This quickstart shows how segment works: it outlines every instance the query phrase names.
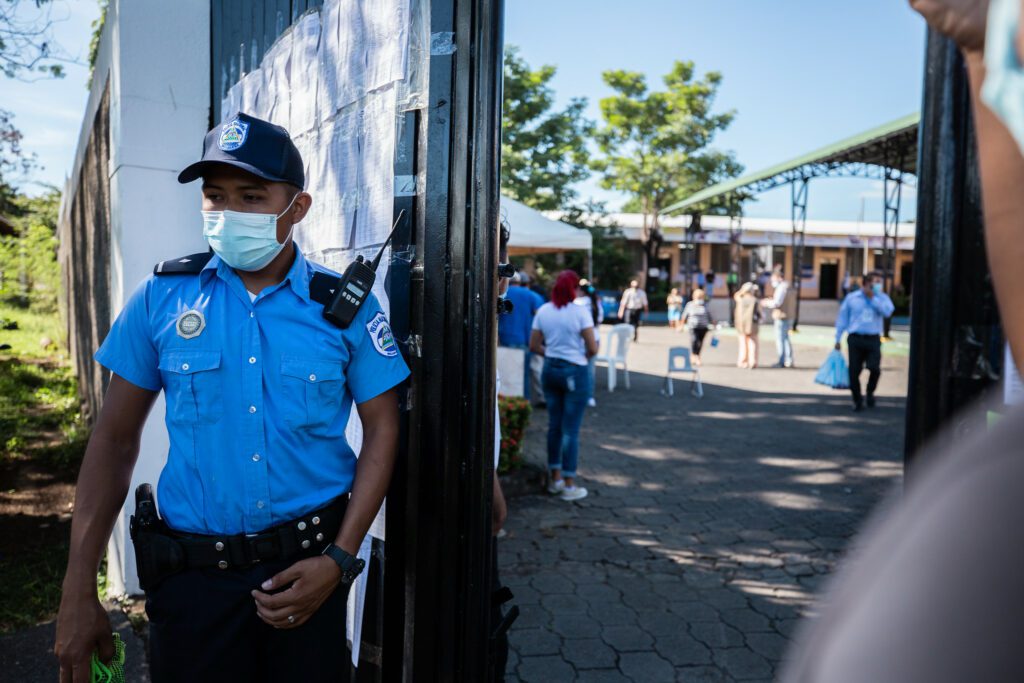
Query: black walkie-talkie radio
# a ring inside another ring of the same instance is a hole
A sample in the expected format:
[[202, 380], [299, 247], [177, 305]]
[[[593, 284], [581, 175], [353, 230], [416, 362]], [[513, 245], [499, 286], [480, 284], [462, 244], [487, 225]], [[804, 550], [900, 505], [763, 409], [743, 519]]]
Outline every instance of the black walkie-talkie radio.
[[349, 326], [368, 296], [375, 281], [376, 271], [382, 256], [405, 212], [404, 208], [399, 214], [390, 233], [373, 261], [368, 266], [361, 254], [347, 267], [329, 304], [323, 309], [323, 317], [333, 324], [343, 329]]

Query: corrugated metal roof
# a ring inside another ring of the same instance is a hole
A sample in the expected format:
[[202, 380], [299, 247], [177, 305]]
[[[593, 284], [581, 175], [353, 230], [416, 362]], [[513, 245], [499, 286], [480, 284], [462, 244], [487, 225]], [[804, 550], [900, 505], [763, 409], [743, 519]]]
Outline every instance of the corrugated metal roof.
[[[917, 112], [760, 171], [716, 184], [666, 208], [661, 213], [670, 214], [732, 192], [753, 187], [759, 192], [804, 176], [811, 177], [826, 174], [830, 171], [847, 164], [862, 164], [881, 167], [887, 164], [906, 173], [916, 174], [917, 146], [917, 133], [921, 112]], [[896, 151], [903, 150], [902, 159]]]

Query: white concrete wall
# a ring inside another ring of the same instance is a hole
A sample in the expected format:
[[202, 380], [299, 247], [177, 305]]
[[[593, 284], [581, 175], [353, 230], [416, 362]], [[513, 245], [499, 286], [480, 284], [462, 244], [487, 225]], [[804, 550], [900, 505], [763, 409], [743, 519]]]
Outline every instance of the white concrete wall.
[[[85, 141], [105, 82], [110, 77], [111, 160], [111, 308], [115, 316], [132, 292], [159, 261], [206, 249], [201, 230], [199, 189], [196, 185], [179, 185], [175, 177], [182, 168], [200, 157], [210, 111], [210, 0], [116, 0], [111, 3], [99, 53], [91, 96], [82, 128]], [[143, 482], [156, 483], [167, 454], [168, 441], [164, 424], [164, 403], [161, 395], [143, 431], [140, 455], [133, 478], [131, 491], [108, 546], [108, 576], [111, 592], [140, 594], [128, 530], [128, 518], [134, 503], [134, 487]], [[84, 153], [84, 144], [79, 145], [79, 160]]]

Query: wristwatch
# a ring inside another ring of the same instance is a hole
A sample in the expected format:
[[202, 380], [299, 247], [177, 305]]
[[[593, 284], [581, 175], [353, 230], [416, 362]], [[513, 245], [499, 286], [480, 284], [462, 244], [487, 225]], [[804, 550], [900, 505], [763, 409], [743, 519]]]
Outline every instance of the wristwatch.
[[332, 543], [325, 548], [322, 554], [328, 557], [336, 563], [341, 571], [341, 581], [347, 584], [352, 582], [363, 570], [365, 566], [365, 561], [354, 556]]

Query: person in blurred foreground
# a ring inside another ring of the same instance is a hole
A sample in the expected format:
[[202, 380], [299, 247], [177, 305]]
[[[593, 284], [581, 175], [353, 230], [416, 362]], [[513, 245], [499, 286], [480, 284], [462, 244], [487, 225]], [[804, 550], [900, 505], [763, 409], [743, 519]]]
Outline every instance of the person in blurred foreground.
[[[798, 635], [781, 680], [791, 683], [817, 682], [840, 683], [939, 683], [967, 681], [1017, 681], [1024, 670], [1024, 545], [1020, 538], [1020, 520], [1024, 518], [1024, 456], [1024, 417], [1019, 406], [991, 429], [963, 439], [952, 433], [938, 437], [930, 450], [917, 456], [913, 479], [905, 493], [897, 492], [854, 545], [858, 549], [841, 570], [824, 601], [823, 612]], [[911, 5], [924, 16], [933, 29], [954, 39], [964, 54], [972, 93], [988, 259], [1003, 328], [1017, 371], [1024, 367], [1024, 308], [1014, 302], [1024, 287], [1024, 242], [1021, 238], [1024, 212], [1024, 156], [1011, 131], [1024, 125], [1019, 89], [1005, 111], [999, 108], [999, 92], [986, 95], [998, 104], [993, 112], [980, 97], [982, 87], [1021, 88], [1022, 80], [986, 82], [990, 59], [994, 69], [1007, 68], [1020, 77], [1024, 41], [1019, 22], [1021, 0], [994, 1], [986, 38], [986, 3], [961, 0], [912, 0]], [[1004, 21], [1001, 12], [1013, 13], [1014, 21]]]

